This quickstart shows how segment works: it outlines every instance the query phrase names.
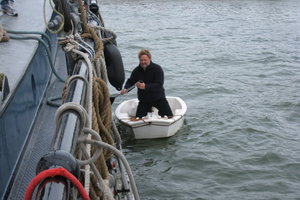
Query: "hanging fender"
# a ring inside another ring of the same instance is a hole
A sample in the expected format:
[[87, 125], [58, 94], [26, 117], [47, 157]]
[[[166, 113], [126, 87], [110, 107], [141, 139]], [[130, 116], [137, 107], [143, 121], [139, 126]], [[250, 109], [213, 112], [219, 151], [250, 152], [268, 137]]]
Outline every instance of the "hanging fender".
[[105, 38], [110, 38], [110, 40], [109, 41], [115, 45], [116, 47], [117, 45], [117, 43], [114, 37], [113, 38], [113, 34], [109, 32], [102, 32], [102, 37]]
[[121, 55], [116, 45], [110, 42], [108, 42], [104, 44], [104, 53], [107, 70], [107, 73], [110, 84], [120, 91], [121, 90], [125, 80], [125, 75], [123, 63]]

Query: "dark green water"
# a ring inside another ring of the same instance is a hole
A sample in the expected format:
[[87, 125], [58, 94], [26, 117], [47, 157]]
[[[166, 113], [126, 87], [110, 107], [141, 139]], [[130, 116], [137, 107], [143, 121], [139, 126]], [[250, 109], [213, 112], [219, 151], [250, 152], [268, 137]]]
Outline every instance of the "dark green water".
[[[159, 63], [165, 70], [165, 87], [167, 95], [178, 96], [185, 100], [188, 110], [184, 127], [173, 138], [154, 140], [134, 140], [124, 139], [123, 148], [134, 173], [141, 199], [181, 200], [216, 199], [300, 199], [300, 0], [193, 0], [189, 1], [169, 0], [103, 0], [101, 4], [101, 11], [107, 27], [116, 32], [118, 45], [122, 55], [127, 77], [132, 69], [138, 64], [137, 53], [141, 48], [149, 48], [153, 55], [153, 61]], [[116, 100], [116, 105], [123, 100], [135, 97], [134, 92]]]

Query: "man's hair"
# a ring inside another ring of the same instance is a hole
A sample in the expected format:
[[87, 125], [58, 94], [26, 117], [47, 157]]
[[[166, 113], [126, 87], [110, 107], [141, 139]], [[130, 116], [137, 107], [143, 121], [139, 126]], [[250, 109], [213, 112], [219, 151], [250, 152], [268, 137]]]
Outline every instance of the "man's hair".
[[143, 55], [145, 55], [149, 57], [149, 59], [151, 59], [151, 55], [150, 51], [146, 49], [142, 49], [138, 54], [138, 58], [139, 58]]

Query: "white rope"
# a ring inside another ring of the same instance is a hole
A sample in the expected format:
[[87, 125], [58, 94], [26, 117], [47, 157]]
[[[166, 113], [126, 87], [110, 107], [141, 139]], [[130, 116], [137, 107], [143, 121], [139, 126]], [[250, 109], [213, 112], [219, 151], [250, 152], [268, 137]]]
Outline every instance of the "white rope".
[[111, 37], [107, 38], [101, 38], [102, 41], [105, 42], [116, 39], [117, 36], [116, 35], [114, 32], [104, 27], [100, 26], [95, 26], [94, 28], [98, 30], [100, 30], [111, 34]]
[[100, 65], [100, 61], [98, 58], [95, 62], [95, 70], [94, 68], [95, 72], [95, 73], [98, 78], [101, 77]]
[[[109, 200], [114, 198], [112, 194], [109, 187], [109, 180], [103, 180], [94, 162], [99, 156], [102, 151], [101, 149], [104, 148], [108, 149], [114, 153], [122, 162], [128, 174], [130, 180], [130, 184], [135, 200], [139, 200], [139, 196], [133, 175], [132, 174], [130, 167], [125, 157], [122, 152], [117, 149], [113, 146], [106, 143], [102, 142], [101, 137], [96, 137], [96, 140], [92, 140], [92, 134], [96, 133], [92, 128], [92, 112], [93, 104], [92, 100], [93, 78], [93, 74], [98, 77], [104, 80], [105, 83], [108, 83], [108, 79], [106, 65], [105, 60], [103, 55], [95, 62], [94, 67], [91, 61], [93, 53], [89, 52], [89, 54], [80, 51], [75, 48], [82, 47], [82, 45], [74, 40], [74, 38], [68, 37], [70, 43], [67, 44], [64, 49], [67, 51], [71, 51], [76, 54], [81, 56], [85, 61], [87, 65], [88, 75], [88, 80], [83, 79], [87, 84], [87, 92], [86, 96], [87, 102], [87, 112], [84, 108], [86, 119], [84, 119], [85, 123], [82, 128], [82, 133], [91, 133], [84, 137], [79, 137], [78, 142], [79, 146], [85, 145], [85, 148], [81, 148], [81, 152], [85, 160], [78, 160], [80, 165], [85, 165], [84, 175], [85, 179], [85, 190], [90, 193], [91, 168], [94, 175], [98, 181], [98, 185], [93, 186], [98, 188], [104, 194], [104, 198]], [[117, 142], [118, 148], [121, 148], [121, 138], [119, 133], [113, 120], [112, 123], [112, 131], [114, 135]], [[98, 147], [93, 157], [91, 157], [91, 145], [95, 143]], [[79, 76], [75, 76], [67, 81], [70, 82], [77, 78], [83, 78]], [[101, 37], [100, 31], [98, 29], [97, 34]], [[80, 114], [80, 108], [76, 108], [78, 113]], [[90, 47], [84, 48], [86, 49]]]
[[101, 77], [107, 84], [108, 82], [107, 68], [106, 65], [105, 60], [102, 56], [100, 59], [101, 66], [100, 70], [101, 68], [101, 75], [102, 75]]
[[79, 104], [77, 104], [73, 102], [69, 102], [61, 105], [57, 110], [55, 114], [55, 119], [57, 127], [59, 123], [63, 113], [68, 112], [66, 111], [72, 112], [76, 111], [80, 117], [80, 123], [81, 121], [80, 127], [82, 128], [86, 126], [89, 122], [87, 121], [89, 120], [87, 116], [88, 116], [88, 114], [86, 110]]
[[[93, 67], [91, 62], [87, 54], [80, 51], [76, 49], [72, 49], [73, 52], [83, 57], [87, 65], [88, 73], [88, 81], [89, 83], [87, 89], [87, 106], [89, 122], [87, 126], [88, 128], [92, 128], [92, 106], [93, 104], [92, 99], [93, 75], [92, 71]], [[86, 190], [88, 194], [90, 190], [90, 165], [86, 165], [85, 168], [85, 190]], [[87, 143], [86, 148], [87, 152], [89, 157], [91, 154], [91, 145], [88, 145]], [[88, 135], [88, 139], [91, 139], [91, 135]]]
[[105, 143], [101, 141], [94, 140], [88, 139], [84, 139], [80, 138], [76, 141], [88, 144], [94, 144], [100, 147], [102, 147], [108, 149], [114, 153], [122, 162], [123, 163], [128, 175], [129, 181], [130, 179], [130, 184], [135, 200], [139, 200], [140, 199], [139, 196], [135, 181], [130, 167], [125, 157], [122, 153], [122, 152], [117, 149], [113, 146], [109, 144]]
[[[108, 81], [107, 68], [104, 56], [103, 54], [97, 61], [100, 61], [96, 63], [96, 67], [100, 69], [99, 77], [100, 77], [104, 80], [107, 85], [108, 83]], [[116, 144], [118, 148], [121, 148], [121, 137], [116, 126], [115, 122], [113, 120], [112, 122], [112, 132], [114, 135], [115, 141], [116, 139]], [[99, 28], [95, 27], [97, 28], [97, 32], [98, 36], [102, 39], [102, 36], [100, 30], [104, 30], [105, 29], [105, 31], [109, 30], [104, 28], [103, 29], [98, 27]], [[115, 40], [116, 36], [112, 31], [111, 31], [110, 31], [113, 35]]]

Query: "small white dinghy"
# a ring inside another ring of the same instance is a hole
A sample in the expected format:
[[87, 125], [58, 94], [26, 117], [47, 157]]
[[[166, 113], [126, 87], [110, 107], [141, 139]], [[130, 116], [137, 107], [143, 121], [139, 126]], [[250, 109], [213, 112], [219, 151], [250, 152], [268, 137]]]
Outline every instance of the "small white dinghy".
[[161, 138], [173, 136], [182, 126], [184, 120], [184, 116], [187, 110], [187, 107], [184, 101], [180, 97], [176, 97], [166, 96], [167, 99], [174, 115], [175, 116], [169, 119], [167, 117], [163, 118], [158, 115], [158, 110], [155, 108], [153, 108], [153, 112], [150, 113], [146, 116], [139, 120], [135, 119], [135, 116], [138, 103], [138, 99], [137, 98], [129, 100], [123, 102], [116, 108], [115, 115], [118, 120], [122, 123], [132, 128], [134, 135], [136, 139], [144, 139]]

